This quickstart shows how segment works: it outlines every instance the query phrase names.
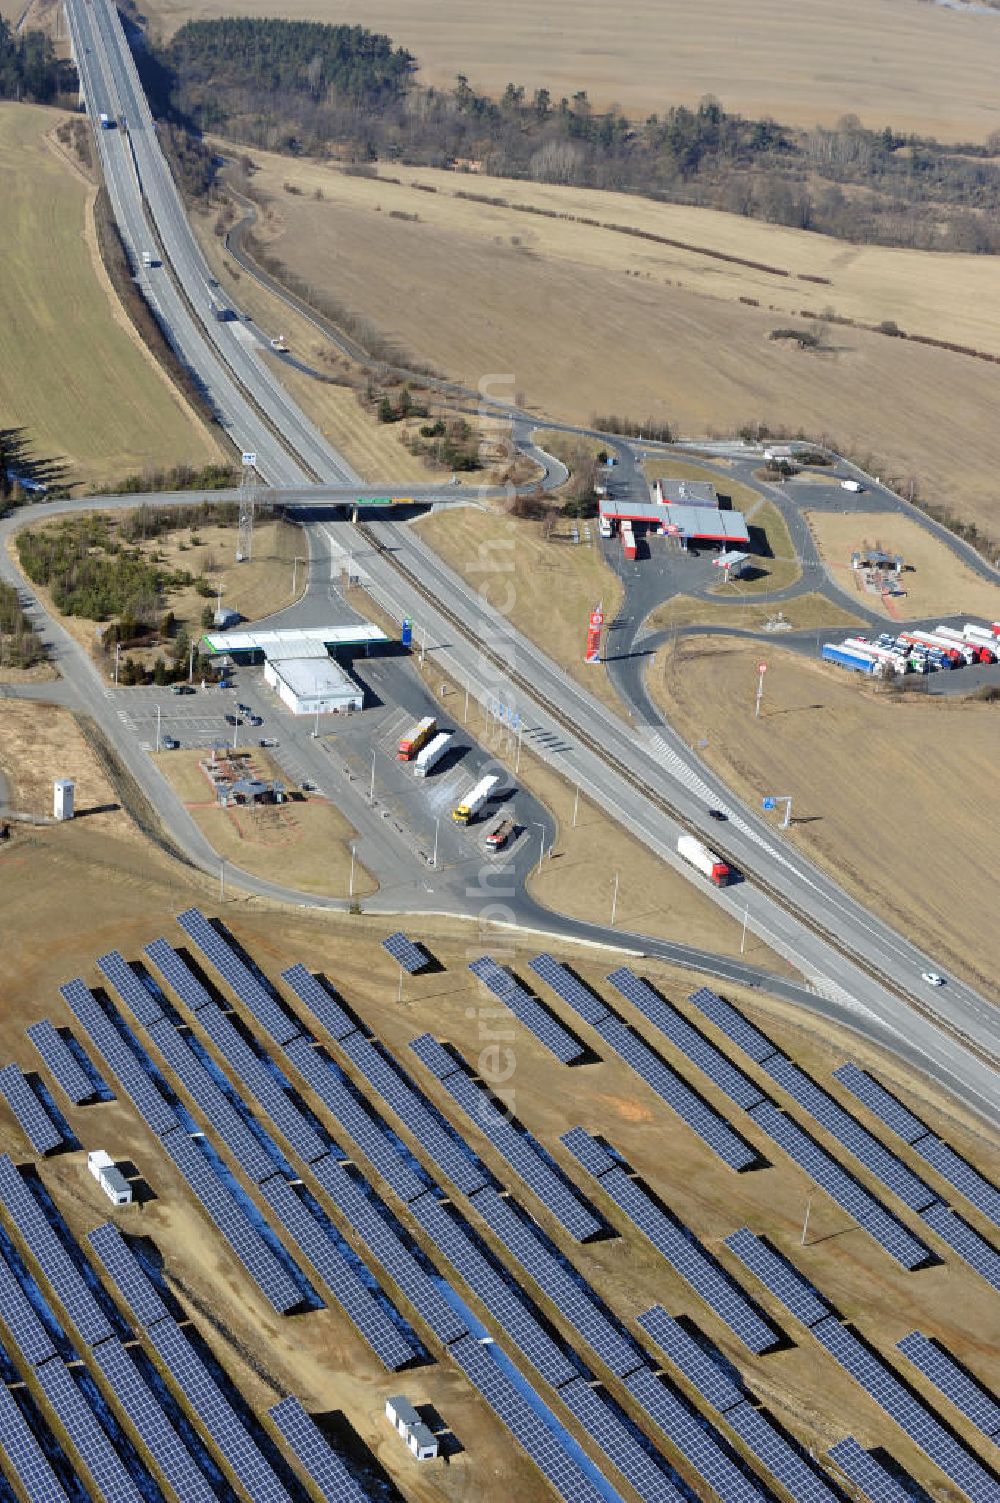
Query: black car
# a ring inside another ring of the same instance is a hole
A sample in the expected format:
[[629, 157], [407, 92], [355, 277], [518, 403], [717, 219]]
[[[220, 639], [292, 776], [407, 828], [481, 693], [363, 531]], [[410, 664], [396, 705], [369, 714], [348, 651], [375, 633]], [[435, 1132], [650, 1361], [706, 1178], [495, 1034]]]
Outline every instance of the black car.
[[241, 714], [249, 716], [252, 712], [250, 707], [247, 705], [239, 702], [236, 707], [237, 711]]
[[176, 695], [193, 695], [196, 691], [192, 685], [184, 683], [177, 683], [172, 686], [171, 692]]
[[716, 808], [708, 810], [709, 817], [717, 821], [726, 821], [728, 817], [725, 812]]
[[239, 716], [232, 714], [226, 714], [224, 718], [226, 723], [233, 726], [238, 726], [242, 724], [242, 720]]
[[263, 723], [263, 717], [255, 714], [250, 714], [248, 717], [248, 723], [254, 727], [260, 727]]

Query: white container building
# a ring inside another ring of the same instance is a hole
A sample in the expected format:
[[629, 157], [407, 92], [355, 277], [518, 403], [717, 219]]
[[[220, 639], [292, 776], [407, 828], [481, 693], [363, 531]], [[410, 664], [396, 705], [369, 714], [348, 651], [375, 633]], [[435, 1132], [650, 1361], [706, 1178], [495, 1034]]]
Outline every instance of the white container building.
[[132, 1202], [132, 1187], [106, 1151], [99, 1149], [88, 1153], [88, 1170], [114, 1205], [124, 1205]]
[[440, 1450], [437, 1439], [426, 1424], [422, 1421], [416, 1409], [410, 1401], [401, 1395], [386, 1400], [385, 1413], [418, 1461], [424, 1461], [436, 1458]]
[[74, 816], [75, 783], [71, 780], [65, 779], [59, 779], [54, 781], [53, 787], [54, 803], [53, 809], [54, 817], [57, 821], [71, 820]]

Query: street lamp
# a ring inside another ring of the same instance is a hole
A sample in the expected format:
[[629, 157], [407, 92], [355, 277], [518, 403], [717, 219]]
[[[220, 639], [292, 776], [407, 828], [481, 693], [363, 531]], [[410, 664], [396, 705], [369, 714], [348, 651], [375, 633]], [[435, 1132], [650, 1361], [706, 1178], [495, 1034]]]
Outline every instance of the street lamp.
[[432, 867], [437, 870], [438, 844], [440, 821], [439, 816], [435, 821], [435, 828], [434, 843], [432, 859]]
[[611, 927], [613, 928], [615, 924], [619, 885], [619, 873], [616, 871], [613, 878], [613, 891], [611, 915]]
[[545, 852], [544, 842], [545, 836], [545, 825], [540, 822], [532, 822], [540, 831], [540, 853], [537, 871], [540, 875]]
[[349, 881], [349, 898], [353, 898], [354, 877], [355, 867], [355, 847], [352, 843], [350, 850], [351, 859]]
[[156, 708], [157, 718], [156, 741], [156, 748], [157, 754], [160, 750], [161, 726], [161, 708], [158, 704]]

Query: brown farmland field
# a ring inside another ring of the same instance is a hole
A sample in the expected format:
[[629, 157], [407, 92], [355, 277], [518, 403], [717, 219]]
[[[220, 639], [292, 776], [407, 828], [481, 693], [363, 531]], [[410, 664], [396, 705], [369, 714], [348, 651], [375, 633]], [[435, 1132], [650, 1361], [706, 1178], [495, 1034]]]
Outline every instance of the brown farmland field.
[[[401, 168], [402, 185], [346, 176], [333, 167], [254, 154], [262, 168], [256, 183], [271, 193], [272, 250], [294, 271], [334, 290], [345, 303], [440, 370], [475, 386], [486, 372], [508, 372], [526, 403], [563, 420], [587, 421], [600, 410], [669, 420], [681, 434], [726, 433], [757, 419], [830, 437], [848, 451], [876, 456], [885, 473], [919, 477], [923, 496], [995, 531], [995, 477], [1000, 468], [1000, 366], [858, 329], [830, 325], [822, 354], [767, 338], [775, 327], [789, 325], [797, 308], [833, 309], [874, 322], [894, 317], [900, 327], [1000, 352], [1000, 324], [992, 259], [864, 249], [706, 211], [673, 208], [621, 196]], [[830, 275], [831, 286], [818, 287], [606, 230], [453, 197], [462, 190], [623, 223], [811, 275]], [[302, 195], [284, 195], [280, 183], [294, 179]], [[417, 223], [389, 217], [393, 209], [419, 216]], [[437, 187], [434, 195], [407, 185], [413, 180]]]
[[679, 104], [695, 105], [706, 92], [716, 95], [730, 110], [810, 126], [853, 112], [874, 128], [887, 125], [951, 140], [984, 137], [1000, 124], [994, 83], [1000, 45], [1000, 21], [994, 15], [964, 14], [911, 0], [846, 0], [834, 9], [818, 0], [760, 0], [751, 13], [740, 0], [638, 0], [611, 13], [601, 0], [554, 0], [542, 9], [530, 0], [514, 0], [500, 10], [483, 0], [370, 0], [361, 18], [355, 5], [339, 0], [237, 0], [155, 0], [146, 8], [158, 28], [168, 33], [188, 19], [238, 13], [365, 25], [386, 32], [418, 57], [421, 81], [451, 87], [461, 72], [475, 85], [500, 95], [509, 80], [533, 89], [547, 86], [555, 99], [585, 89], [597, 107], [616, 102], [624, 111], [641, 116]]
[[[793, 798], [793, 825], [787, 835], [892, 924], [918, 937], [945, 970], [954, 969], [997, 998], [1000, 938], [989, 923], [969, 926], [958, 894], [996, 892], [994, 873], [1000, 860], [1000, 833], [970, 789], [991, 785], [999, 728], [995, 706], [875, 693], [854, 675], [780, 649], [702, 636], [660, 651], [648, 675], [650, 692], [688, 743], [708, 741], [701, 754], [731, 787], [755, 806], [764, 787], [779, 787]], [[769, 666], [760, 720], [753, 717], [757, 662], [764, 656]]]

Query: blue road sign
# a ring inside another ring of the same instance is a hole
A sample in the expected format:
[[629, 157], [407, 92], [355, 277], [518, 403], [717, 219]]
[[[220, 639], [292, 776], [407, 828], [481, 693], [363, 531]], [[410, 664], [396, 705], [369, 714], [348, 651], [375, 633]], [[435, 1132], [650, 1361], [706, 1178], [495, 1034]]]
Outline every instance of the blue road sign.
[[776, 805], [776, 800], [772, 797], [763, 797], [762, 804], [764, 810], [773, 810]]
[[412, 643], [413, 624], [411, 619], [403, 619], [401, 633], [401, 645], [406, 648], [411, 647]]

